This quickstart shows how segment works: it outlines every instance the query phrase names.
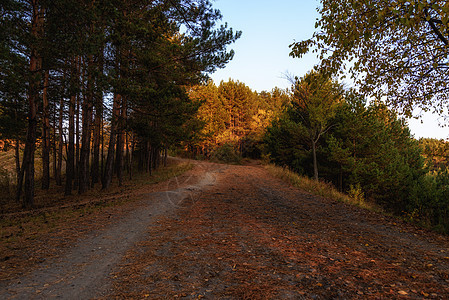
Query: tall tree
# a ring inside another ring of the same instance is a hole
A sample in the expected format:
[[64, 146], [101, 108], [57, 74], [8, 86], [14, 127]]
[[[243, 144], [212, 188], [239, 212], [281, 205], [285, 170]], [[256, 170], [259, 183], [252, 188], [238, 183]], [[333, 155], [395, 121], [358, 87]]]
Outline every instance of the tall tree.
[[27, 108], [28, 72], [29, 64], [26, 55], [23, 55], [24, 48], [21, 43], [24, 40], [23, 31], [19, 29], [27, 26], [22, 14], [27, 10], [14, 1], [7, 1], [2, 4], [2, 16], [0, 19], [0, 116], [0, 135], [3, 140], [8, 141], [14, 141], [16, 169], [17, 180], [19, 179], [20, 167], [20, 145], [25, 140], [27, 124]]
[[426, 110], [432, 108], [440, 114], [444, 111], [447, 101], [449, 75], [448, 71], [449, 53], [449, 2], [441, 0], [424, 1], [390, 0], [321, 0], [321, 6], [318, 10], [321, 16], [316, 25], [317, 30], [311, 39], [291, 44], [291, 56], [300, 57], [311, 49], [322, 59], [320, 66], [331, 72], [348, 70], [359, 85], [366, 94], [376, 95], [378, 99], [385, 95], [388, 102], [409, 116], [417, 106]]
[[[132, 133], [133, 140], [146, 139], [148, 153], [153, 165], [157, 165], [159, 152], [189, 135], [188, 128], [193, 128], [192, 121], [198, 106], [187, 98], [186, 87], [204, 80], [207, 73], [225, 65], [234, 55], [226, 48], [240, 36], [239, 32], [235, 33], [225, 25], [216, 28], [222, 14], [213, 8], [210, 0], [130, 1], [92, 1], [6, 0], [1, 3], [0, 36], [0, 109], [18, 120], [27, 114], [28, 128], [22, 165], [18, 171], [18, 200], [25, 182], [24, 206], [32, 206], [34, 191], [34, 159], [37, 138], [42, 138], [43, 156], [43, 188], [48, 188], [50, 181], [49, 160], [51, 132], [49, 112], [53, 112], [53, 143], [56, 181], [61, 184], [63, 148], [67, 147], [65, 194], [70, 194], [74, 186], [78, 185], [78, 192], [83, 193], [99, 179], [99, 159], [101, 148], [103, 117], [112, 111], [110, 143], [103, 184], [109, 186], [115, 157], [118, 177], [122, 178], [121, 173], [125, 156], [129, 155], [128, 135], [131, 127], [127, 126], [130, 115], [135, 119], [147, 119], [149, 134], [132, 128], [142, 136]], [[38, 119], [42, 119], [42, 136], [37, 129]], [[17, 153], [19, 153], [19, 136], [15, 136]], [[2, 126], [2, 136], [7, 137], [6, 127]], [[91, 143], [94, 155], [90, 164]], [[110, 103], [107, 96], [112, 94], [114, 100]], [[7, 119], [5, 113], [0, 123]]]
[[50, 107], [48, 91], [49, 89], [49, 71], [47, 68], [44, 72], [43, 86], [42, 99], [42, 166], [43, 170], [42, 179], [42, 189], [48, 190], [50, 186], [50, 148], [51, 144], [50, 133]]
[[41, 77], [42, 57], [40, 51], [40, 43], [43, 34], [44, 18], [44, 10], [39, 1], [40, 0], [34, 0], [30, 1], [31, 18], [29, 46], [30, 50], [29, 63], [28, 117], [27, 137], [25, 143], [25, 148], [20, 172], [18, 180], [17, 195], [18, 200], [21, 196], [23, 180], [25, 175], [23, 207], [31, 207], [34, 203], [35, 174], [34, 157], [36, 145], [37, 131], [37, 112], [39, 101], [39, 97], [41, 82]]
[[298, 124], [302, 127], [311, 147], [313, 160], [314, 179], [318, 181], [317, 147], [318, 143], [321, 138], [334, 124], [331, 122], [342, 100], [343, 92], [342, 86], [322, 73], [314, 72], [310, 72], [299, 80], [297, 79], [293, 88], [293, 95], [292, 108], [289, 112], [299, 120]]

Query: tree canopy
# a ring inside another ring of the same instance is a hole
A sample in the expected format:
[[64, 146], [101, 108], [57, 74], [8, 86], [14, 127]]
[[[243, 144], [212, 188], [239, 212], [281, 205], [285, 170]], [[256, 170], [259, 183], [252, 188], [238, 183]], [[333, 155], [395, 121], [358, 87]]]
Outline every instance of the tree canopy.
[[316, 152], [317, 145], [320, 139], [333, 125], [332, 120], [342, 100], [343, 89], [340, 84], [332, 80], [322, 73], [312, 71], [300, 79], [297, 79], [293, 88], [293, 99], [292, 104], [294, 109], [290, 110], [292, 118], [298, 120], [297, 124], [305, 134], [305, 138], [309, 143], [312, 150], [314, 171], [314, 179], [318, 181], [318, 170]]
[[[406, 204], [411, 202], [418, 185], [418, 181], [425, 173], [418, 143], [410, 137], [410, 132], [403, 122], [397, 119], [395, 114], [381, 103], [373, 103], [367, 106], [364, 98], [349, 90], [329, 118], [327, 123], [336, 124], [323, 134], [320, 143], [316, 148], [318, 164], [320, 168], [320, 178], [331, 181], [343, 191], [348, 191], [358, 185], [367, 198], [398, 213], [404, 208]], [[287, 166], [299, 173], [314, 176], [315, 170], [315, 165], [312, 146], [308, 137], [309, 129], [305, 120], [298, 116], [304, 108], [297, 106], [291, 106], [282, 117], [268, 128], [265, 139], [271, 159], [277, 164]]]
[[194, 147], [194, 151], [202, 154], [208, 157], [214, 154], [222, 146], [229, 148], [233, 148], [243, 156], [255, 158], [260, 157], [261, 151], [259, 146], [266, 127], [268, 127], [272, 120], [278, 118], [285, 107], [290, 101], [288, 94], [283, 90], [276, 88], [269, 92], [265, 91], [259, 93], [252, 90], [242, 82], [236, 81], [230, 79], [226, 82], [222, 80], [217, 87], [211, 80], [206, 84], [192, 87], [190, 91], [190, 96], [193, 100], [202, 103], [198, 111], [197, 120], [204, 124], [204, 128], [198, 132], [198, 139]]
[[420, 0], [416, 1], [400, 0], [321, 0], [321, 6], [318, 10], [321, 15], [315, 26], [317, 30], [310, 39], [293, 43], [291, 47], [291, 56], [300, 57], [312, 49], [322, 61], [320, 67], [330, 72], [343, 72], [348, 71], [365, 94], [387, 99], [387, 103], [397, 108], [403, 113], [410, 116], [417, 107], [427, 110], [432, 109], [438, 113], [443, 113], [447, 103], [449, 72], [449, 2], [441, 0]]
[[[33, 206], [36, 146], [41, 144], [43, 172], [42, 189], [48, 189], [50, 178], [50, 152], [53, 156], [54, 175], [60, 185], [62, 161], [66, 156], [65, 193], [69, 195], [76, 186], [80, 194], [96, 183], [101, 173], [103, 188], [110, 186], [114, 171], [121, 185], [125, 160], [131, 161], [130, 147], [141, 152], [148, 170], [158, 161], [159, 153], [170, 145], [189, 138], [189, 128], [195, 125], [193, 120], [199, 106], [188, 98], [186, 87], [203, 81], [209, 73], [223, 67], [232, 59], [234, 52], [226, 48], [240, 37], [241, 32], [235, 32], [225, 24], [218, 25], [222, 17], [209, 0], [130, 1], [116, 0], [84, 1], [8, 0], [0, 3], [0, 120], [1, 137], [14, 139], [17, 151], [17, 165], [19, 165], [19, 140], [25, 141], [22, 163], [17, 173], [17, 199], [21, 198], [23, 185], [24, 189], [23, 206]], [[3, 124], [12, 120], [20, 128], [14, 133]], [[106, 163], [98, 166], [103, 147], [108, 149]], [[108, 147], [104, 147], [104, 135], [109, 137]], [[91, 146], [94, 154], [91, 162]]]

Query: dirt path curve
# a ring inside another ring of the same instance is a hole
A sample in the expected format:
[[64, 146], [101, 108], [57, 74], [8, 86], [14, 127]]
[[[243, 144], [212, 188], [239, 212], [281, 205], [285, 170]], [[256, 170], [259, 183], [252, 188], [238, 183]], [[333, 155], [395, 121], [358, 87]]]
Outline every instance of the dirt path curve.
[[120, 261], [125, 252], [137, 242], [149, 237], [144, 236], [148, 228], [158, 217], [175, 213], [176, 209], [207, 187], [214, 184], [214, 175], [222, 166], [203, 169], [201, 165], [196, 165], [189, 175], [167, 181], [167, 190], [162, 192], [148, 193], [139, 209], [133, 211], [111, 226], [103, 230], [91, 233], [88, 237], [80, 241], [63, 256], [44, 265], [24, 278], [10, 282], [5, 286], [0, 286], [0, 299], [48, 299], [52, 298], [67, 299], [89, 299], [106, 293], [111, 288], [108, 278], [115, 265]]
[[393, 298], [416, 299], [428, 298], [449, 299], [449, 241], [447, 237], [428, 232], [383, 216], [309, 194], [272, 177], [262, 166], [230, 166], [197, 162], [193, 171], [167, 182], [167, 192], [149, 194], [144, 205], [111, 227], [94, 233], [58, 260], [47, 264], [27, 277], [0, 288], [0, 298], [37, 299], [57, 298], [78, 299], [98, 298], [167, 299], [181, 298], [190, 299], [365, 299]]

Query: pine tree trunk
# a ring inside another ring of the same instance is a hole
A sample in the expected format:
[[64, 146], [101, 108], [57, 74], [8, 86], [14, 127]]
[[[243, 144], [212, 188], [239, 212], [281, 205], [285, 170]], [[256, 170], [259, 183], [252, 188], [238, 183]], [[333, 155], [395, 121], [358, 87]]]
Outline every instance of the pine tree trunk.
[[313, 160], [314, 176], [314, 180], [318, 181], [318, 168], [317, 164], [316, 147], [316, 143], [312, 138], [312, 148]]
[[146, 170], [148, 174], [149, 172], [151, 176], [152, 170], [152, 163], [153, 165], [152, 157], [151, 152], [152, 154], [151, 148], [150, 141], [147, 141], [147, 146], [145, 150], [146, 166], [147, 166]]
[[[75, 126], [75, 150], [74, 173], [74, 188], [75, 190], [78, 186], [79, 180], [79, 175], [78, 177], [79, 172], [80, 152], [80, 117], [80, 104], [81, 100], [80, 97], [80, 93], [77, 93], [76, 100], [76, 110], [75, 115], [76, 119]], [[77, 57], [77, 73], [79, 77], [80, 75], [82, 70], [81, 65], [82, 67], [82, 61], [81, 57]], [[84, 76], [81, 76], [81, 84], [85, 83], [84, 82]]]
[[[27, 135], [21, 169], [19, 173], [18, 180], [17, 192], [16, 196], [18, 201], [20, 201], [23, 182], [24, 184], [24, 192], [23, 207], [32, 207], [34, 203], [34, 190], [35, 186], [34, 175], [34, 157], [36, 144], [37, 126], [37, 112], [39, 97], [39, 89], [41, 81], [40, 75], [42, 60], [35, 45], [31, 45], [30, 66], [30, 78], [28, 96], [28, 124]], [[39, 7], [40, 5], [38, 0], [32, 0], [31, 3], [32, 6], [31, 35], [38, 40], [42, 33], [43, 25], [43, 11]], [[25, 183], [23, 180], [25, 175]]]
[[[36, 117], [32, 118], [31, 119], [31, 115], [36, 113], [36, 109], [33, 110], [35, 111], [29, 114], [30, 117], [28, 127], [27, 137], [25, 145], [24, 155], [22, 163], [22, 168], [21, 175], [22, 179], [25, 174], [24, 192], [23, 207], [28, 208], [33, 206], [34, 202], [34, 170], [34, 157], [36, 137], [37, 125]], [[18, 196], [20, 199], [20, 192]]]
[[105, 159], [104, 150], [104, 130], [103, 131], [104, 123], [104, 119], [102, 116], [101, 121], [101, 129], [100, 133], [101, 137], [101, 146], [100, 150], [101, 160], [100, 173], [100, 177], [103, 178], [104, 174], [105, 164], [104, 157]]
[[71, 195], [73, 187], [73, 182], [75, 178], [75, 157], [76, 153], [75, 148], [75, 117], [77, 101], [77, 96], [74, 91], [79, 79], [78, 76], [78, 69], [77, 64], [78, 62], [76, 58], [73, 58], [71, 64], [71, 75], [70, 81], [72, 93], [70, 97], [69, 106], [69, 119], [67, 156], [66, 165], [66, 176], [65, 195]]
[[132, 168], [133, 159], [135, 143], [134, 136], [133, 134], [131, 141], [131, 144], [129, 156], [128, 165], [129, 175], [129, 179], [132, 180], [133, 171]]
[[339, 177], [338, 181], [339, 187], [339, 191], [342, 192], [343, 192], [343, 166], [344, 165], [340, 164]]
[[75, 173], [75, 114], [76, 96], [72, 95], [70, 98], [69, 109], [69, 124], [68, 141], [68, 145], [66, 165], [66, 176], [65, 195], [70, 195], [72, 191], [73, 185], [73, 181]]
[[48, 190], [50, 186], [50, 133], [49, 110], [48, 92], [49, 78], [49, 72], [50, 71], [46, 70], [44, 76], [44, 84], [42, 96], [43, 101], [42, 122], [43, 129], [42, 133], [42, 166], [43, 170], [42, 181], [42, 190]]
[[15, 144], [15, 160], [16, 172], [16, 176], [18, 179], [20, 172], [20, 141], [17, 137]]
[[130, 152], [129, 145], [129, 135], [127, 131], [125, 134], [125, 162], [126, 170], [129, 176], [130, 171], [129, 168], [129, 156]]
[[123, 144], [124, 146], [123, 137], [123, 131], [122, 133], [120, 128], [117, 134], [116, 149], [115, 170], [115, 171], [117, 175], [119, 186], [123, 185], [122, 184], [123, 178], [123, 171], [122, 173], [123, 167]]
[[[103, 92], [99, 86], [98, 88], [98, 78], [97, 81], [97, 89], [95, 95], [95, 111], [93, 135], [93, 154], [91, 172], [91, 183], [92, 187], [99, 182], [100, 174], [100, 156], [101, 136], [102, 130], [103, 108]], [[102, 48], [98, 57], [99, 60], [98, 65], [100, 76], [103, 74], [103, 50]]]
[[87, 73], [88, 71], [87, 80], [87, 91], [85, 91], [86, 95], [83, 102], [82, 109], [82, 140], [80, 154], [79, 172], [78, 175], [79, 180], [78, 193], [81, 194], [85, 193], [89, 188], [89, 162], [90, 152], [91, 130], [92, 119], [93, 99], [93, 77], [92, 73], [93, 63], [93, 58], [91, 55], [88, 59]]
[[63, 118], [64, 104], [64, 100], [62, 96], [60, 100], [58, 127], [58, 145], [57, 170], [55, 178], [56, 180], [56, 184], [59, 186], [63, 185], [62, 184], [62, 168], [63, 146]]
[[99, 182], [100, 172], [100, 149], [101, 137], [101, 133], [102, 127], [101, 129], [102, 109], [98, 106], [102, 106], [102, 103], [98, 104], [99, 100], [96, 100], [95, 111], [93, 135], [93, 154], [91, 172], [91, 183], [92, 187]]
[[120, 109], [118, 121], [118, 126], [116, 154], [116, 170], [119, 186], [121, 186], [123, 182], [124, 157], [125, 132], [126, 114], [126, 97], [121, 97]]
[[102, 180], [102, 189], [108, 189], [112, 181], [113, 172], [114, 166], [114, 155], [115, 153], [114, 148], [116, 143], [117, 127], [121, 98], [120, 94], [115, 94], [114, 96], [112, 116], [111, 125], [111, 130], [109, 142], [108, 153], [105, 166], [104, 174]]
[[55, 179], [56, 183], [57, 181], [56, 179], [58, 175], [57, 172], [58, 172], [57, 167], [57, 157], [56, 138], [56, 131], [57, 133], [56, 126], [56, 105], [53, 111], [52, 134], [53, 132], [51, 141], [53, 160], [53, 175]]

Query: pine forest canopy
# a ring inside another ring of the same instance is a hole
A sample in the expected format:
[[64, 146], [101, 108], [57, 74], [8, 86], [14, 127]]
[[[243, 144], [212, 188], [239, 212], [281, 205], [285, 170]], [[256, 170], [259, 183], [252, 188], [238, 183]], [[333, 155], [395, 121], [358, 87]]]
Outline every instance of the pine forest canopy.
[[321, 61], [320, 67], [332, 73], [348, 71], [365, 94], [386, 99], [388, 104], [398, 109], [406, 115], [411, 116], [417, 107], [427, 110], [432, 110], [440, 114], [444, 113], [448, 106], [449, 75], [449, 2], [441, 0], [420, 0], [416, 1], [400, 0], [321, 0], [321, 6], [318, 10], [321, 16], [316, 23], [317, 30], [310, 39], [293, 43], [291, 47], [291, 57], [301, 57], [310, 50], [317, 53]]
[[192, 87], [189, 94], [191, 98], [201, 103], [197, 116], [198, 120], [205, 125], [198, 133], [197, 141], [189, 146], [191, 151], [206, 157], [212, 157], [219, 151], [221, 146], [238, 148], [239, 154], [245, 157], [260, 158], [261, 149], [258, 147], [266, 129], [274, 119], [278, 118], [290, 101], [290, 97], [286, 91], [276, 88], [269, 92], [264, 91], [259, 93], [252, 90], [242, 82], [230, 79], [226, 82], [222, 80], [218, 86], [211, 80], [205, 84]]
[[[100, 142], [105, 135], [104, 123], [110, 124], [107, 159], [101, 171], [103, 188], [109, 187], [114, 172], [121, 183], [126, 149], [126, 161], [130, 163], [128, 144], [134, 145], [143, 153], [141, 157], [150, 170], [159, 151], [185, 138], [199, 105], [189, 99], [185, 87], [203, 81], [208, 73], [224, 66], [235, 54], [226, 47], [240, 37], [241, 32], [235, 32], [226, 25], [216, 26], [222, 17], [209, 0], [126, 1], [122, 0], [79, 1], [7, 0], [1, 2], [0, 37], [0, 125], [13, 123], [20, 127], [11, 131], [5, 126], [1, 128], [2, 139], [15, 139], [18, 188], [17, 198], [21, 197], [22, 186], [25, 187], [23, 206], [33, 206], [34, 184], [34, 163], [37, 141], [41, 139], [43, 168], [43, 189], [48, 189], [50, 176], [50, 151], [53, 155], [54, 175], [58, 184], [62, 184], [61, 179], [62, 158], [66, 156], [66, 194], [70, 194], [75, 184], [80, 194], [99, 181]], [[26, 144], [20, 165], [18, 154], [21, 140]], [[90, 163], [91, 144], [94, 155]]]

